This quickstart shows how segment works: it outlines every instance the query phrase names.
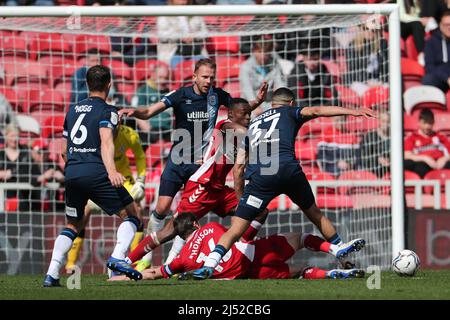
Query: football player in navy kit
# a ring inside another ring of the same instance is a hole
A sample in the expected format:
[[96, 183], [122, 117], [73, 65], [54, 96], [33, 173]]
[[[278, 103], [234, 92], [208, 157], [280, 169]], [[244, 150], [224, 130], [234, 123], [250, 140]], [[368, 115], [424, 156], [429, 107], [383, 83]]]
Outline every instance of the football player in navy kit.
[[325, 217], [317, 206], [310, 186], [295, 155], [295, 140], [299, 129], [307, 121], [319, 117], [327, 117], [344, 115], [373, 117], [377, 116], [372, 110], [363, 108], [359, 109], [352, 109], [329, 106], [307, 107], [294, 107], [295, 97], [292, 91], [287, 88], [279, 88], [273, 93], [272, 102], [272, 108], [263, 113], [251, 121], [246, 146], [249, 152], [249, 161], [246, 168], [245, 177], [249, 182], [245, 187], [230, 228], [221, 238], [214, 249], [209, 255], [203, 267], [192, 272], [194, 279], [202, 280], [210, 277], [214, 269], [229, 249], [242, 235], [248, 227], [253, 218], [266, 208], [270, 201], [280, 194], [287, 194], [293, 202], [299, 206], [309, 219], [321, 232], [326, 240], [340, 246], [337, 258], [345, 258], [349, 253], [360, 250], [365, 244], [364, 239], [356, 239], [346, 243], [342, 242], [330, 220]]
[[116, 169], [114, 159], [114, 148], [113, 133], [117, 127], [119, 118], [115, 107], [107, 104], [105, 100], [108, 95], [111, 85], [111, 77], [110, 70], [104, 66], [97, 65], [90, 68], [87, 72], [86, 78], [89, 90], [89, 97], [70, 107], [65, 119], [63, 135], [65, 143], [62, 148], [62, 156], [66, 162], [65, 169], [65, 195], [67, 224], [55, 241], [50, 265], [44, 281], [44, 287], [51, 287], [60, 286], [59, 279], [59, 271], [64, 262], [66, 253], [71, 249], [74, 240], [81, 229], [84, 212], [88, 199], [92, 200], [109, 215], [119, 215], [123, 220], [117, 231], [117, 243], [107, 265], [112, 270], [120, 272], [134, 279], [141, 279], [141, 274], [129, 266], [124, 259], [136, 231], [141, 224], [133, 205], [133, 198], [123, 186], [125, 179]]
[[[216, 71], [216, 65], [213, 60], [206, 58], [198, 61], [195, 65], [193, 77], [193, 85], [180, 88], [169, 93], [163, 97], [161, 101], [148, 107], [133, 109], [122, 109], [119, 114], [135, 117], [141, 119], [149, 119], [168, 108], [173, 107], [175, 119], [175, 130], [174, 141], [166, 167], [161, 177], [159, 192], [156, 208], [150, 216], [150, 232], [156, 232], [162, 228], [165, 216], [169, 213], [171, 204], [175, 195], [199, 167], [198, 163], [201, 159], [215, 126], [219, 108], [221, 105], [228, 107], [232, 98], [225, 90], [213, 87]], [[268, 85], [265, 81], [261, 86], [255, 100], [249, 102], [252, 110], [258, 107], [265, 99], [267, 93]]]

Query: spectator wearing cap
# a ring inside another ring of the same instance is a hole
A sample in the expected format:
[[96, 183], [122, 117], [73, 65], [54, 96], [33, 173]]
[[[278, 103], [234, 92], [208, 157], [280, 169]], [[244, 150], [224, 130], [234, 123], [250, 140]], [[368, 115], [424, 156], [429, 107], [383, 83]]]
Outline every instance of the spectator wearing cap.
[[[274, 51], [274, 38], [270, 35], [259, 35], [252, 38], [252, 51], [250, 57], [242, 64], [239, 76], [240, 84], [241, 97], [249, 101], [256, 99], [256, 95], [263, 81], [267, 81], [271, 85], [273, 90], [275, 90], [280, 87], [285, 87], [287, 84], [286, 78], [283, 73], [281, 62], [281, 58]], [[266, 101], [260, 106], [253, 111], [253, 115], [258, 115], [270, 107], [271, 95], [269, 92], [266, 97]]]
[[405, 140], [404, 147], [405, 151], [404, 158], [404, 169], [415, 172], [423, 178], [429, 170], [438, 169], [450, 169], [450, 141], [443, 135], [434, 131], [433, 132], [434, 119], [434, 115], [430, 109], [425, 108], [419, 113], [418, 130], [408, 136]]
[[296, 91], [299, 102], [311, 106], [328, 105], [332, 105], [335, 94], [332, 85], [332, 77], [320, 60], [321, 58], [321, 53], [319, 49], [305, 47], [297, 58], [297, 62], [288, 79], [288, 87]]
[[[169, 92], [170, 70], [166, 64], [160, 63], [153, 68], [150, 74], [150, 78], [146, 80], [145, 84], [141, 85], [137, 90], [134, 100], [135, 101], [134, 106], [139, 107], [148, 106], [160, 101], [163, 96]], [[170, 141], [170, 138], [172, 126], [172, 117], [170, 111], [165, 111], [147, 120], [136, 119], [137, 125], [140, 129], [141, 140], [148, 143], [148, 142], [152, 143], [158, 140]]]

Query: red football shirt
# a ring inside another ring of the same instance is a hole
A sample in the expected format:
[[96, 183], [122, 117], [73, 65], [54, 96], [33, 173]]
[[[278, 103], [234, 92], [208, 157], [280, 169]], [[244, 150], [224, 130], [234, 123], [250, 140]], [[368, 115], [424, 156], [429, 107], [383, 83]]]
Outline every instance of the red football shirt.
[[[161, 266], [161, 272], [166, 279], [171, 275], [197, 269], [203, 266], [204, 262], [208, 256], [227, 229], [217, 222], [211, 222], [197, 230], [188, 238], [186, 243], [177, 257], [168, 265]], [[236, 242], [223, 258], [215, 270], [212, 277], [214, 279], [234, 279], [242, 277], [247, 271], [254, 258], [255, 251], [255, 247], [252, 243]]]
[[425, 155], [430, 157], [436, 160], [440, 158], [449, 154], [450, 148], [450, 144], [448, 140], [445, 136], [438, 133], [433, 132], [433, 135], [427, 136], [418, 132], [414, 132], [408, 136], [405, 140], [405, 146], [404, 144], [405, 151], [410, 151], [416, 155]]

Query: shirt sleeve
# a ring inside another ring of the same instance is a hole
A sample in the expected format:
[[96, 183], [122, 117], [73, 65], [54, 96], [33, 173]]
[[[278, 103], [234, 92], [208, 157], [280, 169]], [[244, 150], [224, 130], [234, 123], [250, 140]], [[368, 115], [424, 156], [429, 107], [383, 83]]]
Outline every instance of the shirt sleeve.
[[404, 150], [407, 151], [411, 151], [412, 153], [414, 146], [414, 137], [411, 135], [409, 136], [405, 139], [404, 146]]
[[295, 107], [290, 110], [290, 113], [293, 118], [294, 116], [295, 121], [298, 123], [302, 123], [304, 120], [303, 116], [301, 114], [301, 109], [302, 111], [303, 107]]
[[68, 138], [68, 134], [67, 121], [67, 116], [66, 116], [64, 121], [63, 130], [62, 136], [66, 139]]
[[168, 93], [162, 97], [161, 102], [163, 102], [167, 108], [173, 107], [174, 108], [179, 105], [180, 102], [182, 97], [182, 89], [177, 89], [179, 90], [174, 90]]
[[223, 105], [224, 106], [228, 108], [231, 104], [231, 99], [232, 99], [231, 95], [227, 92], [223, 90], [221, 90], [219, 96], [219, 106]]
[[99, 127], [102, 128], [109, 128], [113, 130], [117, 128], [119, 116], [115, 108], [105, 108], [104, 112], [103, 112], [99, 122]]

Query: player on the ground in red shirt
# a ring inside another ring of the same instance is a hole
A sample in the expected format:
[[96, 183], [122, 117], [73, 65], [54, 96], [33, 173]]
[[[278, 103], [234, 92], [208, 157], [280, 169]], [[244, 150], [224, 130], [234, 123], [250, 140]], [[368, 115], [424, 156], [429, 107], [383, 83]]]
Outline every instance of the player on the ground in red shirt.
[[[231, 101], [228, 113], [228, 119], [219, 121], [215, 127], [206, 153], [201, 166], [189, 179], [176, 213], [160, 231], [152, 233], [143, 239], [127, 258], [128, 262], [133, 263], [142, 258], [136, 265], [137, 271], [142, 271], [150, 265], [150, 261], [144, 256], [160, 245], [171, 240], [176, 236], [173, 226], [173, 220], [179, 212], [193, 212], [198, 220], [211, 211], [215, 213], [222, 218], [233, 214], [236, 208], [243, 189], [244, 182], [243, 175], [245, 160], [235, 165], [235, 161], [237, 149], [246, 133], [250, 120], [251, 108], [248, 102], [241, 98], [236, 98]], [[184, 243], [181, 238], [177, 238], [166, 262], [170, 262], [178, 253]], [[233, 168], [234, 183], [239, 192], [225, 185], [227, 175]], [[259, 222], [254, 222], [254, 226], [260, 227]]]
[[[237, 241], [223, 258], [214, 271], [211, 279], [237, 279], [241, 278], [258, 279], [286, 279], [300, 276], [306, 279], [314, 279], [359, 278], [364, 277], [365, 272], [360, 269], [342, 269], [324, 270], [314, 267], [308, 267], [286, 263], [299, 249], [306, 248], [313, 251], [321, 251], [336, 256], [340, 246], [332, 244], [317, 236], [306, 233], [290, 233], [274, 235], [264, 238], [248, 241]], [[216, 222], [212, 222], [200, 227], [194, 214], [182, 212], [174, 221], [175, 232], [187, 241], [179, 255], [169, 264], [144, 270], [142, 274], [144, 279], [152, 280], [162, 278], [168, 278], [175, 274], [181, 274], [180, 279], [190, 279], [190, 271], [200, 268], [221, 237], [228, 229]], [[111, 277], [111, 280], [127, 280], [126, 276]]]

